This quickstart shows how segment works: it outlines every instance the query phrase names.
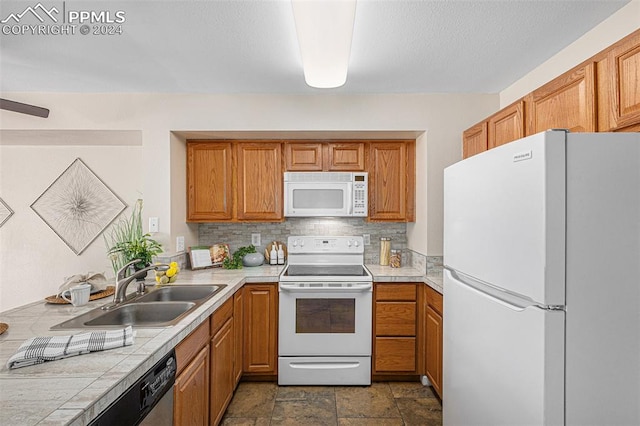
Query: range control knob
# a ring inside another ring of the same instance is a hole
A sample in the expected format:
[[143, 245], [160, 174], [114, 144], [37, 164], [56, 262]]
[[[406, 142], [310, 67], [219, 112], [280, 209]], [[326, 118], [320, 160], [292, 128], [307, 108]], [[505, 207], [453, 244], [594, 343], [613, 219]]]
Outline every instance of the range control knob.
[[348, 240], [347, 242], [347, 246], [350, 247], [351, 247], [352, 243], [352, 240]]
[[355, 247], [359, 247], [359, 241], [355, 241]]

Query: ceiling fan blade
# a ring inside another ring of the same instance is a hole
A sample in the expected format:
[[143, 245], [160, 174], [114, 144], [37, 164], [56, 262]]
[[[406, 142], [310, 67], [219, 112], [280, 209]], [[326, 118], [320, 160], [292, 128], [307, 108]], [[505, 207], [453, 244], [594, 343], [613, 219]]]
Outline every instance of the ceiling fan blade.
[[2, 109], [24, 114], [45, 118], [49, 117], [49, 109], [44, 108], [32, 105], [22, 103], [0, 98], [0, 109]]

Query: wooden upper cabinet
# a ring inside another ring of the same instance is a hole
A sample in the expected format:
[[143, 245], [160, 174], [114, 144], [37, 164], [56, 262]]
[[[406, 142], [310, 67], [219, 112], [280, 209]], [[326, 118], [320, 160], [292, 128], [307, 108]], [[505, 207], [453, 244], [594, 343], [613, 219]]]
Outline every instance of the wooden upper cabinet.
[[288, 171], [365, 171], [365, 143], [357, 141], [333, 142], [305, 142], [292, 141], [284, 143], [284, 149], [285, 169]]
[[327, 161], [327, 170], [332, 171], [365, 171], [365, 159], [364, 155], [365, 149], [365, 144], [361, 142], [349, 142], [347, 143], [329, 143], [326, 145]]
[[188, 193], [187, 214], [187, 221], [205, 221], [228, 220], [232, 219], [233, 194], [232, 189], [232, 143], [219, 142], [215, 143], [197, 142], [188, 142], [187, 147], [187, 189]]
[[414, 221], [415, 210], [415, 141], [372, 141], [369, 145], [369, 221]]
[[525, 136], [524, 115], [524, 101], [520, 100], [501, 110], [488, 119], [488, 141], [487, 148], [490, 149], [519, 139]]
[[591, 62], [575, 68], [534, 91], [526, 97], [527, 133], [529, 135], [551, 129], [567, 129], [573, 132], [592, 132], [597, 131], [595, 71], [595, 64]]
[[237, 219], [242, 220], [257, 220], [264, 221], [283, 220], [283, 177], [281, 147], [281, 142], [240, 142], [236, 145], [237, 153], [237, 178], [238, 182], [237, 199]]
[[488, 144], [488, 123], [485, 121], [477, 124], [463, 132], [463, 158], [467, 158], [487, 150]]
[[324, 166], [323, 161], [323, 144], [318, 142], [305, 143], [288, 142], [284, 144], [285, 169], [288, 171], [322, 171]]
[[610, 130], [623, 130], [636, 131], [640, 130], [640, 29], [618, 43], [608, 52], [607, 65], [609, 76], [608, 83], [610, 87], [609, 94], [611, 102], [611, 116]]

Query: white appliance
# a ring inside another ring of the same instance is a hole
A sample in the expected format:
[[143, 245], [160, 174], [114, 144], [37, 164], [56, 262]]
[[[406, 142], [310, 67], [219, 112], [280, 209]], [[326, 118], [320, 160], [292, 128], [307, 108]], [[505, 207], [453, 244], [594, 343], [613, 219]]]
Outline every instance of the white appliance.
[[368, 172], [284, 172], [284, 197], [285, 217], [315, 217], [319, 216], [332, 217], [366, 217], [368, 213]]
[[547, 131], [501, 146], [452, 165], [445, 170], [444, 203], [444, 296], [443, 421], [447, 425], [640, 425], [640, 133], [568, 133], [564, 131]]
[[278, 385], [371, 385], [372, 305], [372, 276], [363, 264], [364, 252], [363, 237], [333, 237], [293, 236], [288, 238], [288, 264], [281, 274], [279, 281], [279, 352]]

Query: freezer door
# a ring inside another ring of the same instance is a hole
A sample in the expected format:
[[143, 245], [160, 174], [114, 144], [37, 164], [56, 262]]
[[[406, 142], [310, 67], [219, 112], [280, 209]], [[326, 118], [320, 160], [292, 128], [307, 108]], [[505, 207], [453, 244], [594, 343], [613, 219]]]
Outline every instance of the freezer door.
[[565, 131], [548, 131], [510, 143], [469, 158], [444, 169], [444, 262], [446, 266], [461, 271], [482, 281], [523, 296], [544, 305], [564, 305], [565, 201]]
[[564, 311], [550, 311], [529, 305], [523, 300], [501, 300], [470, 286], [456, 278], [451, 272], [445, 270], [444, 279], [443, 395], [443, 425], [510, 425], [562, 425], [564, 420]]

